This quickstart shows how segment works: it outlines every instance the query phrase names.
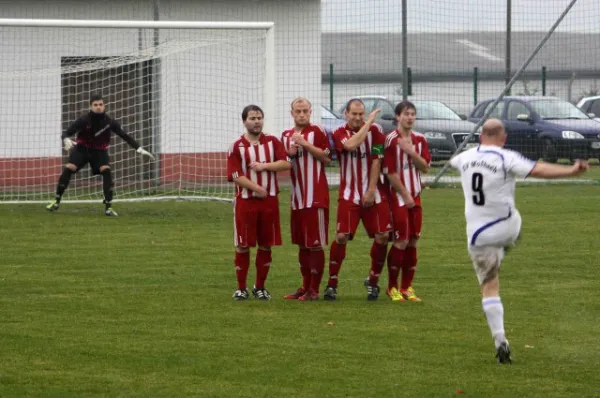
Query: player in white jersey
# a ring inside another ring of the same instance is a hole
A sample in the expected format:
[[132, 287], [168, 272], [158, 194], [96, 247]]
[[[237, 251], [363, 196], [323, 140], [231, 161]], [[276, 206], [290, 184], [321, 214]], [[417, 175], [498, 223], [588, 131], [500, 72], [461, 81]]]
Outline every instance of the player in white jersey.
[[527, 159], [517, 152], [503, 148], [507, 138], [503, 123], [496, 119], [490, 119], [483, 124], [479, 147], [468, 150], [453, 157], [450, 162], [453, 167], [459, 170], [465, 199], [465, 212], [467, 227], [468, 250], [481, 288], [482, 304], [495, 344], [498, 361], [505, 364], [511, 363], [509, 344], [505, 334], [503, 316], [504, 312], [499, 293], [499, 271], [506, 248], [514, 245], [519, 237], [521, 226], [521, 217], [515, 206], [516, 177], [526, 177], [551, 178], [575, 176], [588, 170], [588, 162], [577, 160], [573, 166], [565, 166], [535, 162]]

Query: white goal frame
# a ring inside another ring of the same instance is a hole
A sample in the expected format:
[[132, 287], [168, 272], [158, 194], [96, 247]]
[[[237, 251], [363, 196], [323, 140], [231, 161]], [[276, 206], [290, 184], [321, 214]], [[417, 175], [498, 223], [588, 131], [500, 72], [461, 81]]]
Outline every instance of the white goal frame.
[[[266, 32], [265, 41], [265, 56], [263, 90], [263, 102], [262, 107], [267, 116], [264, 123], [264, 131], [274, 131], [276, 115], [276, 81], [275, 32], [275, 22], [204, 21], [164, 21], [142, 20], [84, 20], [62, 19], [20, 19], [0, 18], [0, 27], [43, 27], [66, 28], [103, 28], [126, 29], [197, 29], [220, 30], [261, 30]], [[115, 198], [114, 202], [152, 201], [184, 199], [189, 200], [212, 200], [229, 201], [233, 200], [218, 197], [178, 195], [172, 196], [145, 197], [121, 199]], [[4, 201], [0, 200], [0, 204], [48, 203], [47, 201], [33, 200], [14, 200]], [[89, 203], [94, 201], [89, 199], [83, 200], [63, 200], [64, 203]]]

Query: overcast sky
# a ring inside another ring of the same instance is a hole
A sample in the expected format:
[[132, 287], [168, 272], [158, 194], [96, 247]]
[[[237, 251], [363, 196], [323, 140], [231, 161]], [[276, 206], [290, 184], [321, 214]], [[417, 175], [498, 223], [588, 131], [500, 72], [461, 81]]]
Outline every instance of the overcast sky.
[[[408, 0], [408, 30], [414, 32], [505, 30], [506, 22], [506, 0]], [[322, 0], [322, 7], [323, 30], [328, 31], [345, 31], [386, 32], [401, 30], [401, 0]], [[512, 20], [513, 30], [524, 30], [547, 31], [569, 4], [571, 0], [512, 0]], [[578, 0], [559, 27], [561, 31], [593, 32], [600, 33], [600, 0]]]

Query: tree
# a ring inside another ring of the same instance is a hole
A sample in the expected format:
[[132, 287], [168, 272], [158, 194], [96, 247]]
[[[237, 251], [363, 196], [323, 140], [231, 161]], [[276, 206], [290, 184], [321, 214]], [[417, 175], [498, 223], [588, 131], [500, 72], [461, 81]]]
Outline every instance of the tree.
[[594, 84], [584, 91], [583, 91], [579, 97], [574, 103], [578, 103], [582, 98], [593, 96], [600, 95], [600, 88], [598, 85], [596, 80], [594, 80]]
[[[522, 88], [523, 86], [522, 91], [519, 92], [514, 95], [521, 96], [533, 96], [540, 95], [542, 94], [541, 90], [542, 89], [538, 87], [532, 88], [529, 87], [530, 81], [527, 79], [523, 79], [521, 80]], [[551, 96], [556, 96], [556, 94], [553, 90], [546, 95]]]
[[535, 96], [541, 90], [537, 87], [532, 89], [529, 86], [530, 81], [526, 79], [522, 79], [521, 81], [522, 87], [522, 91], [521, 91], [515, 94], [518, 96]]

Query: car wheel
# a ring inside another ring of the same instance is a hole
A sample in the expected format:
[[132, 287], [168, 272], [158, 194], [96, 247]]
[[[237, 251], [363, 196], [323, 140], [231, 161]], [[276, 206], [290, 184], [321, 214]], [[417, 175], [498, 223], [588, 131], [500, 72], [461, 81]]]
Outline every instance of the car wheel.
[[556, 163], [558, 159], [557, 151], [555, 143], [551, 139], [547, 138], [542, 140], [541, 155], [544, 161], [552, 163]]

